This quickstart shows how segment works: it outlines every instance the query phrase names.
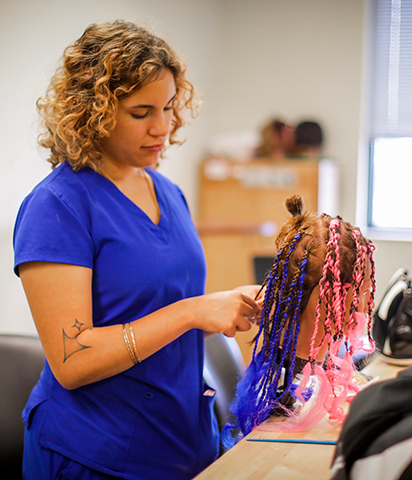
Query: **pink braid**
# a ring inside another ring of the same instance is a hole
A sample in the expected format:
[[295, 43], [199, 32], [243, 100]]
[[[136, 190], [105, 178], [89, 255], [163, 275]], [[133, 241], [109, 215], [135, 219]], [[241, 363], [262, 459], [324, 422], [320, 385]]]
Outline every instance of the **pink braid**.
[[[325, 412], [330, 410], [333, 393], [331, 389], [331, 385], [323, 368], [316, 364], [316, 357], [326, 340], [330, 349], [331, 337], [330, 329], [332, 313], [329, 307], [332, 294], [332, 290], [330, 283], [327, 279], [328, 273], [332, 269], [333, 262], [331, 253], [334, 240], [333, 230], [340, 224], [337, 220], [330, 223], [330, 237], [327, 246], [327, 254], [326, 254], [321, 278], [319, 282], [320, 293], [316, 308], [316, 316], [313, 334], [311, 338], [310, 345], [309, 361], [302, 371], [302, 376], [300, 384], [295, 393], [297, 398], [302, 401], [302, 407], [299, 411], [299, 415], [294, 417], [292, 421], [289, 425], [283, 425], [284, 430], [300, 430], [311, 426], [320, 420], [324, 416]], [[316, 394], [312, 396], [310, 413], [305, 407], [305, 401], [302, 396], [303, 391], [311, 385], [311, 378], [314, 373], [319, 381], [318, 390]], [[326, 318], [324, 324], [325, 334], [318, 347], [314, 348], [321, 320], [321, 306], [324, 302], [326, 309]]]
[[[369, 242], [366, 247], [359, 242], [360, 232], [355, 229], [352, 233], [355, 240], [357, 249], [359, 253], [356, 262], [353, 275], [354, 282], [360, 287], [364, 279], [364, 274], [366, 263], [366, 257], [368, 257], [371, 265], [371, 278], [372, 288], [368, 304], [368, 310], [367, 315], [368, 319], [367, 326], [367, 333], [370, 345], [370, 350], [374, 351], [374, 343], [371, 334], [372, 312], [373, 308], [374, 296], [376, 291], [375, 270], [375, 266], [373, 258], [373, 254], [375, 247]], [[348, 330], [352, 327], [356, 313], [359, 304], [359, 300], [355, 289], [353, 289], [353, 299], [350, 319], [348, 325]]]
[[[320, 309], [321, 301], [325, 301], [326, 306], [325, 333], [325, 339], [328, 343], [328, 359], [326, 367], [326, 375], [332, 395], [332, 402], [324, 405], [325, 410], [328, 411], [330, 420], [343, 420], [344, 413], [340, 405], [358, 391], [358, 387], [353, 382], [355, 368], [352, 359], [352, 354], [363, 346], [358, 337], [362, 334], [357, 327], [359, 323], [355, 321], [354, 314], [359, 304], [359, 299], [355, 290], [348, 328], [356, 331], [351, 331], [351, 347], [342, 360], [338, 355], [343, 339], [346, 308], [346, 297], [350, 287], [349, 283], [342, 286], [340, 267], [340, 251], [339, 247], [340, 237], [339, 230], [340, 222], [338, 218], [332, 220], [329, 227], [330, 233], [320, 286], [320, 300], [317, 306], [317, 316], [316, 323], [320, 322]], [[354, 236], [358, 253], [354, 268], [353, 276], [355, 285], [361, 284], [364, 276], [366, 248], [359, 242], [358, 231]], [[317, 350], [314, 346], [318, 325], [311, 341], [311, 359], [316, 358]], [[329, 271], [333, 278], [333, 285], [326, 281]], [[332, 341], [332, 327], [334, 334], [335, 342]]]
[[[340, 274], [339, 269], [335, 269], [333, 264], [332, 251], [336, 251], [339, 259], [338, 243], [339, 235], [337, 231], [339, 224], [339, 219], [335, 219], [330, 222], [329, 230], [330, 230], [329, 240], [327, 246], [327, 252], [324, 263], [322, 277], [319, 283], [320, 291], [319, 300], [316, 307], [316, 316], [314, 332], [311, 339], [310, 348], [310, 359], [315, 359], [318, 352], [326, 340], [330, 346], [331, 340], [331, 333], [330, 329], [332, 321], [332, 310], [329, 306], [327, 300], [333, 301], [333, 292], [337, 287], [335, 283], [340, 284]], [[323, 301], [325, 303], [326, 311], [326, 316], [324, 324], [325, 330], [325, 335], [320, 346], [315, 349], [315, 343], [318, 331], [321, 314], [321, 305]], [[327, 279], [328, 271], [332, 271], [336, 280], [334, 282], [333, 289]], [[341, 314], [341, 309], [338, 308], [338, 315]], [[333, 247], [335, 243], [337, 247]]]
[[[342, 419], [343, 411], [339, 405], [348, 397], [348, 384], [353, 374], [352, 367], [347, 358], [343, 360], [338, 357], [339, 349], [341, 345], [343, 336], [343, 314], [345, 311], [345, 293], [348, 289], [344, 289], [341, 282], [339, 241], [341, 236], [338, 231], [339, 223], [338, 219], [331, 220], [330, 229], [331, 232], [329, 244], [335, 255], [335, 260], [330, 262], [330, 269], [334, 279], [333, 286], [332, 303], [333, 321], [335, 343], [330, 337], [329, 344], [329, 354], [326, 369], [326, 374], [331, 386], [334, 398], [331, 406], [329, 410], [330, 414], [330, 419]], [[341, 386], [339, 395], [336, 394], [337, 386]]]
[[[361, 244], [359, 240], [360, 232], [357, 230], [353, 230], [352, 234], [356, 244], [357, 256], [353, 272], [353, 277], [354, 283], [359, 289], [363, 281], [365, 268], [365, 260], [367, 249], [367, 247]], [[351, 310], [348, 325], [350, 329], [354, 322], [354, 314], [357, 310], [359, 305], [359, 301], [357, 289], [353, 287], [352, 292], [353, 297]]]
[[328, 287], [328, 282], [322, 282], [324, 276], [319, 284], [320, 289], [319, 300], [316, 307], [316, 316], [313, 334], [311, 338], [310, 347], [309, 360], [314, 360], [318, 352], [324, 344], [325, 338], [323, 338], [319, 347], [315, 349], [315, 343], [318, 331], [321, 317], [321, 308], [322, 300], [325, 298], [326, 290]]
[[331, 223], [331, 238], [335, 253], [335, 261], [331, 265], [331, 271], [334, 277], [333, 288], [333, 296], [332, 307], [334, 314], [334, 319], [335, 334], [339, 337], [342, 333], [343, 320], [342, 313], [344, 309], [344, 304], [342, 292], [341, 273], [339, 268], [340, 262], [340, 256], [339, 245], [340, 235], [338, 231], [339, 224], [339, 220], [335, 219]]
[[376, 291], [375, 267], [375, 263], [373, 257], [373, 253], [375, 249], [374, 245], [368, 242], [368, 255], [371, 267], [371, 278], [372, 288], [368, 304], [368, 327], [367, 325], [368, 332], [368, 336], [370, 343], [374, 345], [373, 340], [371, 336], [371, 332], [372, 316], [374, 304], [374, 298]]

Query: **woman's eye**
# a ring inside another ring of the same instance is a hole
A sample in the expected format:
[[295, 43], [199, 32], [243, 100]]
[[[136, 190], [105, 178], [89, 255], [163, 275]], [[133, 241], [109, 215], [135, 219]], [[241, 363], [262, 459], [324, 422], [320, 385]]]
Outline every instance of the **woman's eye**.
[[168, 111], [172, 110], [173, 106], [171, 105], [167, 106], [163, 109], [166, 111]]
[[147, 117], [148, 116], [148, 112], [145, 113], [140, 115], [138, 114], [133, 114], [132, 112], [131, 116], [136, 119], [143, 119]]

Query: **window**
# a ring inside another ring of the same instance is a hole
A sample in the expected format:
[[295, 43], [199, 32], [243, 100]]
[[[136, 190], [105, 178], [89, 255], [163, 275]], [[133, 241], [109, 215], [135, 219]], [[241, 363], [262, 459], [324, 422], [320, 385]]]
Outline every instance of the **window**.
[[370, 140], [369, 189], [368, 226], [373, 229], [400, 230], [412, 230], [412, 0], [372, 0], [370, 5], [371, 19], [371, 73], [369, 82], [370, 92], [369, 124]]
[[412, 137], [378, 137], [373, 139], [371, 150], [372, 166], [370, 173], [371, 183], [371, 193], [369, 219], [369, 225], [373, 227], [389, 229], [403, 228], [412, 229]]

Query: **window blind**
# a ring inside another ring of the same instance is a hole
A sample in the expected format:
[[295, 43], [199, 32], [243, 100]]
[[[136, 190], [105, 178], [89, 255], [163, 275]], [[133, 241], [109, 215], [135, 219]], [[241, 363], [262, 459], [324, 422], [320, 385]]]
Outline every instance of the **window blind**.
[[390, 136], [412, 136], [412, 0], [374, 0], [372, 4], [373, 23], [374, 27], [372, 48], [373, 64], [372, 68], [373, 74], [371, 85], [371, 115], [370, 132], [372, 138]]

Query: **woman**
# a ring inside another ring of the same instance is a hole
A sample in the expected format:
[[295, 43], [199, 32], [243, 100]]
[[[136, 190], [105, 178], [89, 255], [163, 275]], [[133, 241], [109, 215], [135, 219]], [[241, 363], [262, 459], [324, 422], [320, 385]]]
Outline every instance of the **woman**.
[[[287, 416], [287, 421], [277, 422], [275, 428], [286, 431], [304, 429], [314, 425], [327, 411], [331, 420], [343, 420], [345, 415], [340, 405], [360, 390], [355, 383], [352, 355], [365, 348], [360, 338], [366, 326], [365, 315], [369, 318], [367, 331], [373, 352], [373, 347], [370, 335], [370, 326], [375, 290], [373, 245], [363, 237], [360, 231], [338, 217], [334, 218], [324, 214], [319, 217], [303, 210], [302, 198], [295, 195], [286, 199], [286, 207], [293, 217], [283, 225], [276, 240], [277, 254], [272, 268], [265, 281], [266, 290], [259, 330], [251, 363], [238, 385], [237, 396], [232, 407], [233, 412], [237, 417], [237, 425], [228, 425], [223, 432], [224, 442], [227, 448], [271, 416]], [[326, 368], [321, 367], [328, 353]]]
[[194, 89], [186, 78], [184, 67], [166, 41], [131, 23], [120, 21], [88, 27], [80, 39], [65, 51], [63, 65], [54, 76], [46, 96], [37, 102], [46, 127], [40, 143], [51, 150], [50, 163], [57, 168], [30, 193], [21, 206], [15, 226], [15, 272], [20, 275], [47, 360], [40, 380], [33, 391], [23, 414], [26, 427], [23, 471], [26, 479], [71, 478], [190, 479], [215, 459], [218, 451], [218, 437], [209, 388], [202, 381], [204, 332], [233, 336], [237, 330], [248, 330], [260, 311], [254, 299], [258, 287], [248, 286], [233, 291], [204, 295], [205, 265], [202, 248], [180, 189], [153, 169], [168, 140], [173, 145], [185, 110], [194, 110]]

